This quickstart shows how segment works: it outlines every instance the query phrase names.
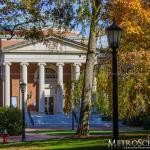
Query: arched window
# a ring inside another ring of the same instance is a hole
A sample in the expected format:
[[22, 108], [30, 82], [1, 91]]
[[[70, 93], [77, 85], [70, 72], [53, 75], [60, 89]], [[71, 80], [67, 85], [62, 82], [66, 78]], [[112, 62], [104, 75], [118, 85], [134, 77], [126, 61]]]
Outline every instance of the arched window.
[[[46, 67], [45, 70], [45, 84], [49, 84], [53, 82], [56, 82], [57, 78], [57, 74], [56, 71], [49, 67]], [[38, 82], [39, 80], [39, 71], [37, 68], [37, 72], [36, 70], [34, 77], [34, 82]]]
[[54, 70], [50, 68], [45, 68], [45, 82], [46, 84], [50, 84], [50, 82], [55, 82], [57, 78], [57, 74], [56, 74], [55, 70]]

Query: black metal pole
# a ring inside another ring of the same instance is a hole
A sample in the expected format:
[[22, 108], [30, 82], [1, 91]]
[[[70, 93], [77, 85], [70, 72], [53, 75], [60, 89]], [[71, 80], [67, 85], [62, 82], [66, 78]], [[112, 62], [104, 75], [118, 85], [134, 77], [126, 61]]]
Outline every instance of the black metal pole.
[[26, 140], [25, 133], [25, 114], [24, 101], [24, 92], [22, 92], [22, 141], [25, 141]]
[[74, 130], [74, 110], [72, 110], [72, 130]]
[[117, 146], [117, 141], [119, 138], [118, 123], [118, 79], [117, 64], [117, 53], [116, 48], [113, 48], [112, 57], [112, 72], [113, 88], [113, 142], [115, 139], [115, 143]]

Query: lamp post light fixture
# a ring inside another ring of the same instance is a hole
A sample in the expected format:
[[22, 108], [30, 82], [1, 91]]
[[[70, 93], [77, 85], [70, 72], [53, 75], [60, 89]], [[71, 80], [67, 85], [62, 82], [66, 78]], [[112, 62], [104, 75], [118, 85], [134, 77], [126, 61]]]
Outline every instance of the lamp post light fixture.
[[117, 62], [117, 50], [115, 49], [119, 48], [121, 36], [122, 30], [116, 23], [114, 19], [112, 25], [110, 25], [110, 26], [106, 28], [106, 32], [108, 41], [109, 48], [112, 48], [112, 72], [113, 88], [112, 90], [113, 94], [113, 142], [115, 139], [115, 143], [117, 146], [117, 141], [119, 138], [118, 120], [118, 79]]
[[22, 141], [25, 141], [26, 140], [25, 133], [25, 112], [24, 99], [24, 95], [26, 88], [26, 83], [22, 82], [20, 83], [20, 87], [22, 95]]

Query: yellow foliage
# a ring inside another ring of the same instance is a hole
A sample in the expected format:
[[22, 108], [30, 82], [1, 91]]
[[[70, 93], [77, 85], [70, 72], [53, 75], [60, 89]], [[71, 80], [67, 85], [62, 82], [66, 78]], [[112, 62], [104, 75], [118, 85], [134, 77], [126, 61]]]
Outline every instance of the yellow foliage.
[[110, 12], [112, 17], [115, 17], [116, 20], [119, 24], [127, 33], [132, 34], [132, 33], [135, 34], [141, 35], [139, 34], [144, 34], [143, 27], [143, 25], [148, 25], [150, 22], [150, 13], [148, 7], [144, 6], [147, 4], [144, 4], [140, 1], [142, 0], [114, 0], [110, 5]]

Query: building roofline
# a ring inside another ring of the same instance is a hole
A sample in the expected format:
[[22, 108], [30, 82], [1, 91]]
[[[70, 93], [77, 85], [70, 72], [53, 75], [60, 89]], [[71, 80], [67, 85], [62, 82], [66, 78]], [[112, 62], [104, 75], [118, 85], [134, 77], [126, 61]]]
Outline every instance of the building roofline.
[[[54, 36], [54, 35], [46, 39], [48, 40], [52, 39], [53, 40], [57, 40], [62, 41], [69, 44], [82, 48], [86, 50], [87, 49], [87, 45], [76, 41], [71, 39], [65, 38], [67, 37], [61, 37], [56, 35]], [[24, 41], [18, 44], [16, 44], [9, 46], [5, 47], [1, 49], [3, 53], [6, 49], [7, 51], [10, 50], [17, 48], [18, 48], [32, 44], [35, 44], [41, 41]]]
[[[68, 39], [67, 37], [63, 37], [56, 35], [54, 35], [46, 39], [48, 40], [52, 39], [53, 40], [58, 40], [58, 41], [67, 43], [71, 45], [73, 45], [77, 47], [79, 47], [83, 49], [85, 52], [88, 48], [88, 45], [85, 44], [74, 40], [72, 39]], [[1, 47], [1, 52], [9, 52], [9, 50], [14, 50], [12, 49], [18, 48], [32, 44], [35, 44], [41, 41], [22, 41], [24, 42], [20, 42], [19, 44], [16, 44], [2, 48]], [[108, 48], [97, 48], [97, 52], [98, 51], [102, 53], [109, 53], [108, 49], [107, 51]], [[22, 38], [14, 38], [17, 39], [24, 39]], [[43, 42], [42, 40], [41, 42]]]

